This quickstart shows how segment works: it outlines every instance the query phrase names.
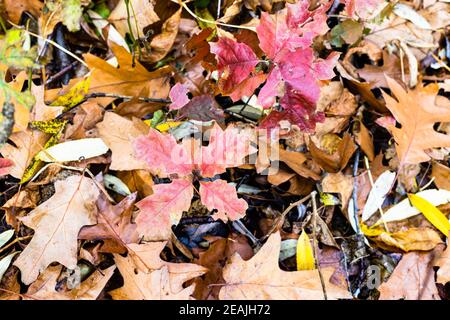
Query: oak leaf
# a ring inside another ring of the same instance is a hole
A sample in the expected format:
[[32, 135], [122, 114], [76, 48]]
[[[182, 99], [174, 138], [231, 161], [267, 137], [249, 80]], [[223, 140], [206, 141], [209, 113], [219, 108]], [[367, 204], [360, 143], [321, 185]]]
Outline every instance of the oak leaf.
[[193, 194], [193, 188], [190, 181], [182, 179], [177, 179], [167, 184], [158, 184], [153, 186], [153, 194], [140, 201], [136, 205], [140, 210], [139, 214], [136, 219], [137, 229], [140, 235], [149, 240], [165, 240], [170, 238], [171, 232], [171, 226], [178, 223], [181, 218], [183, 211], [188, 211], [190, 207]]
[[183, 263], [171, 263], [163, 261], [159, 256], [161, 251], [167, 242], [152, 242], [140, 245], [134, 244], [130, 245], [130, 252], [126, 258], [119, 255], [114, 255], [114, 259], [119, 270], [124, 280], [124, 286], [109, 292], [114, 300], [163, 300], [178, 299], [183, 300], [192, 299], [191, 296], [195, 289], [195, 285], [191, 285], [183, 289], [183, 284], [187, 281], [195, 278], [205, 273], [208, 270], [195, 264]]
[[446, 249], [446, 250], [441, 253], [435, 260], [433, 264], [434, 266], [438, 266], [440, 268], [437, 272], [437, 282], [444, 285], [448, 282], [450, 282], [450, 248], [448, 245]]
[[433, 260], [436, 255], [437, 248], [433, 251], [425, 253], [411, 252], [404, 255], [394, 270], [388, 281], [382, 284], [378, 289], [380, 292], [380, 300], [396, 300], [400, 299], [413, 300], [440, 300], [439, 295], [437, 291], [434, 279]]
[[[146, 0], [133, 0], [129, 1], [121, 0], [119, 2], [109, 16], [108, 20], [113, 23], [119, 33], [120, 33], [124, 39], [127, 33], [132, 33], [136, 37], [141, 37], [145, 35], [144, 28], [151, 24], [159, 21], [160, 19], [156, 13], [154, 7], [154, 1]], [[128, 19], [134, 22], [130, 24], [131, 30], [129, 28]], [[127, 10], [127, 5], [129, 5], [129, 10]]]
[[55, 181], [55, 194], [24, 217], [20, 219], [26, 226], [35, 230], [35, 234], [30, 242], [14, 263], [21, 271], [23, 284], [31, 284], [38, 276], [50, 263], [58, 262], [70, 269], [75, 269], [77, 262], [77, 237], [81, 228], [86, 225], [94, 225], [97, 221], [96, 217], [97, 209], [95, 203], [99, 195], [98, 188], [92, 180], [81, 176], [71, 176], [63, 180]]
[[224, 221], [230, 220], [233, 221], [244, 217], [246, 211], [248, 206], [245, 200], [237, 198], [236, 189], [225, 181], [220, 179], [210, 182], [200, 182], [200, 189], [199, 191], [202, 203], [210, 210], [217, 209], [217, 213], [213, 216], [216, 220], [220, 218]]
[[[224, 268], [223, 275], [226, 283], [221, 290], [219, 296], [221, 300], [238, 299], [267, 300], [269, 299], [278, 300], [290, 300], [294, 299], [303, 300], [310, 300], [323, 299], [323, 292], [320, 278], [317, 270], [300, 271], [292, 272], [282, 271], [279, 267], [278, 262], [281, 243], [281, 238], [279, 233], [274, 233], [267, 241], [256, 255], [248, 261], [244, 261], [240, 256], [236, 254], [231, 258], [231, 262]], [[333, 273], [333, 268], [322, 268], [321, 270], [325, 283], [328, 299], [336, 299], [351, 298], [350, 292], [330, 283], [329, 280]]]
[[98, 224], [91, 226], [83, 227], [78, 236], [79, 239], [92, 240], [107, 240], [112, 243], [106, 242], [99, 250], [103, 252], [122, 253], [126, 253], [126, 245], [130, 243], [134, 243], [138, 241], [138, 235], [136, 229], [136, 224], [131, 222], [134, 204], [136, 200], [137, 194], [133, 193], [122, 200], [121, 202], [114, 206], [104, 197], [100, 197], [97, 201], [98, 215]]
[[397, 122], [401, 124], [401, 129], [394, 126], [389, 126], [389, 130], [392, 134], [395, 140], [398, 157], [401, 164], [416, 164], [430, 160], [430, 156], [425, 151], [428, 149], [442, 147], [450, 147], [450, 136], [445, 134], [440, 133], [434, 130], [435, 123], [440, 122], [450, 122], [450, 100], [444, 99], [445, 103], [437, 104], [436, 98], [439, 88], [436, 84], [431, 84], [425, 87], [421, 86], [407, 92], [397, 82], [390, 78], [385, 77], [391, 91], [396, 96], [397, 100], [383, 92], [387, 108], [391, 111]]
[[212, 177], [217, 174], [225, 172], [228, 167], [237, 167], [245, 163], [245, 157], [255, 152], [256, 150], [251, 144], [252, 134], [246, 131], [241, 131], [237, 128], [229, 125], [226, 130], [223, 130], [216, 124], [211, 130], [208, 146], [201, 149], [201, 157], [200, 162], [196, 162], [203, 177]]
[[112, 112], [106, 112], [103, 121], [97, 124], [99, 136], [112, 151], [110, 170], [127, 170], [146, 169], [147, 165], [143, 160], [138, 159], [133, 146], [134, 139], [141, 135], [147, 133], [141, 129], [141, 126], [137, 126], [134, 122], [124, 118]]
[[203, 121], [207, 121], [214, 120], [219, 123], [224, 123], [224, 113], [220, 106], [210, 94], [206, 94], [204, 95], [196, 96], [191, 99], [184, 107], [180, 109], [178, 115], [183, 118], [185, 117], [194, 120]]
[[57, 282], [62, 270], [62, 266], [58, 265], [58, 266], [49, 266], [28, 289], [26, 297], [29, 297], [33, 299], [44, 300], [96, 300], [99, 295], [113, 274], [116, 267], [112, 266], [105, 270], [97, 270], [92, 274], [78, 286], [70, 290], [64, 291], [60, 291], [56, 290]]
[[169, 134], [164, 134], [151, 127], [147, 136], [139, 136], [134, 141], [134, 149], [138, 159], [145, 161], [153, 174], [163, 177], [172, 174], [177, 174], [180, 176], [185, 176], [191, 173], [193, 168], [192, 160], [191, 156], [185, 148], [177, 142], [173, 136]]

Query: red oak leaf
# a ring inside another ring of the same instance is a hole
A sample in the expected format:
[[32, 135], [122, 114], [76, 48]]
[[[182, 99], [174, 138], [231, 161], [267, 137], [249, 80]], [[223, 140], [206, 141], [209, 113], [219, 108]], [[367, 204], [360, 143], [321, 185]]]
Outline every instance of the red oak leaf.
[[221, 78], [219, 84], [223, 93], [226, 94], [230, 94], [235, 88], [239, 84], [243, 81], [253, 72], [256, 65], [258, 64], [259, 60], [250, 47], [243, 43], [240, 43], [228, 38], [219, 38], [218, 43], [210, 43], [212, 53], [216, 55], [218, 62], [218, 70]]
[[134, 146], [137, 158], [143, 160], [148, 164], [148, 165], [153, 174], [161, 176], [167, 176], [171, 174], [177, 174], [180, 176], [185, 176], [191, 173], [193, 166], [190, 154], [180, 145], [178, 145], [174, 137], [169, 134], [163, 134], [155, 129], [150, 129], [150, 130], [147, 136], [140, 136], [134, 140]]
[[145, 198], [136, 204], [140, 211], [136, 219], [137, 229], [139, 234], [149, 240], [166, 240], [170, 238], [171, 232], [171, 226], [178, 223], [182, 215], [183, 211], [188, 211], [190, 207], [193, 194], [193, 187], [190, 181], [183, 179], [177, 179], [167, 184], [158, 184], [153, 186], [153, 194]]
[[177, 110], [183, 107], [188, 103], [189, 103], [189, 99], [187, 95], [189, 92], [187, 88], [182, 84], [180, 83], [176, 83], [171, 89], [169, 93], [169, 96], [172, 102], [169, 106], [170, 111], [171, 110]]
[[4, 158], [0, 158], [0, 176], [1, 176], [9, 174], [9, 171], [10, 169], [14, 164], [10, 159]]
[[213, 215], [214, 220], [221, 219], [226, 222], [228, 219], [233, 221], [241, 218], [244, 216], [248, 206], [245, 200], [237, 198], [236, 189], [225, 181], [220, 179], [212, 182], [201, 182], [199, 191], [202, 203], [210, 210], [217, 209], [217, 213]]
[[201, 160], [198, 164], [201, 175], [205, 177], [212, 177], [217, 174], [225, 172], [226, 168], [239, 166], [243, 164], [246, 156], [255, 152], [257, 150], [250, 144], [252, 137], [244, 132], [240, 132], [238, 128], [230, 126], [224, 131], [216, 124], [211, 131], [208, 147], [202, 147]]

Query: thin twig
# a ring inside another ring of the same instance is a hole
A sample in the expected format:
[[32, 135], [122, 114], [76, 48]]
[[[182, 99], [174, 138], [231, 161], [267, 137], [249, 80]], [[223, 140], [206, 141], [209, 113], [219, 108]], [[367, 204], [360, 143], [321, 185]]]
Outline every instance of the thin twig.
[[151, 103], [155, 103], [170, 104], [171, 100], [167, 99], [163, 99], [153, 98], [143, 97], [125, 96], [116, 94], [106, 93], [90, 93], [85, 96], [85, 100], [87, 100], [93, 98], [102, 98], [106, 97], [120, 99], [127, 100], [138, 99], [139, 101]]
[[[312, 194], [310, 194], [299, 200], [295, 202], [290, 204], [283, 212], [280, 217], [279, 221], [284, 221], [285, 217], [292, 209], [305, 202], [311, 198]], [[263, 240], [267, 238], [274, 232], [278, 225], [278, 223], [276, 223], [271, 229], [262, 239]]]
[[324, 298], [324, 300], [328, 300], [327, 295], [326, 288], [322, 273], [318, 256], [319, 251], [318, 248], [316, 232], [317, 224], [317, 217], [318, 213], [316, 199], [317, 192], [314, 190], [311, 194], [312, 203], [313, 211], [312, 221], [313, 223], [313, 248], [316, 265], [319, 275], [322, 287]]
[[255, 31], [255, 27], [248, 27], [244, 26], [234, 25], [223, 23], [217, 21], [209, 20], [202, 18], [197, 15], [187, 6], [185, 2], [178, 0], [179, 5], [183, 7], [190, 15], [196, 19], [205, 23], [212, 24], [213, 24], [217, 26], [221, 26], [239, 29], [243, 29], [253, 31]]
[[67, 72], [74, 68], [78, 62], [79, 61], [73, 61], [72, 63], [68, 65], [61, 69], [61, 70], [50, 77], [49, 77], [45, 83], [45, 85], [49, 85], [49, 84], [63, 76]]
[[8, 24], [9, 23], [15, 27], [24, 31], [30, 35], [42, 40], [52, 45], [58, 49], [64, 52], [87, 67], [89, 67], [86, 62], [85, 62], [80, 58], [73, 53], [61, 46], [53, 40], [47, 39], [43, 37], [28, 30], [24, 29], [20, 26], [8, 20]]
[[1, 248], [0, 250], [0, 254], [5, 251], [12, 246], [18, 242], [32, 238], [32, 235], [27, 236], [21, 237], [15, 239], [7, 245]]

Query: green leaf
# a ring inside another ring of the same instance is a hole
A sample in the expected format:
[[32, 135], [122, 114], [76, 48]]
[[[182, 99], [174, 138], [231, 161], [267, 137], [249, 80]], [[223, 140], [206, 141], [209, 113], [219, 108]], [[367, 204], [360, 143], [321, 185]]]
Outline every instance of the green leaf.
[[332, 29], [330, 33], [331, 37], [331, 44], [337, 47], [342, 47], [343, 43], [351, 45], [356, 42], [362, 37], [363, 33], [364, 27], [361, 23], [354, 20], [348, 19], [339, 24]]

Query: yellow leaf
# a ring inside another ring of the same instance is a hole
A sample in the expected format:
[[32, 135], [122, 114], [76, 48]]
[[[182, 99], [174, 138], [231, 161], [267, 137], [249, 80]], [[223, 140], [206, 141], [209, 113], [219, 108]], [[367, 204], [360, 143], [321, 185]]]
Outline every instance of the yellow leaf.
[[174, 128], [179, 126], [182, 122], [178, 122], [174, 121], [173, 122], [169, 121], [170, 122], [167, 122], [157, 125], [156, 128], [158, 130], [161, 132], [167, 132], [169, 129]]
[[422, 212], [423, 215], [440, 231], [447, 237], [450, 230], [450, 223], [444, 214], [431, 203], [425, 199], [419, 196], [412, 194], [408, 194], [408, 197], [412, 205]]
[[361, 223], [360, 226], [360, 228], [364, 235], [368, 237], [375, 237], [380, 235], [383, 233], [385, 233], [385, 231], [379, 228], [376, 228], [376, 226], [369, 227], [363, 223]]
[[91, 81], [90, 76], [78, 82], [65, 93], [59, 96], [56, 100], [52, 102], [51, 106], [65, 106], [64, 112], [68, 110], [80, 103], [84, 100], [86, 94], [88, 93]]
[[306, 232], [304, 230], [300, 236], [297, 243], [296, 257], [297, 257], [297, 271], [304, 270], [315, 270], [315, 262], [314, 258], [313, 251], [310, 240]]

